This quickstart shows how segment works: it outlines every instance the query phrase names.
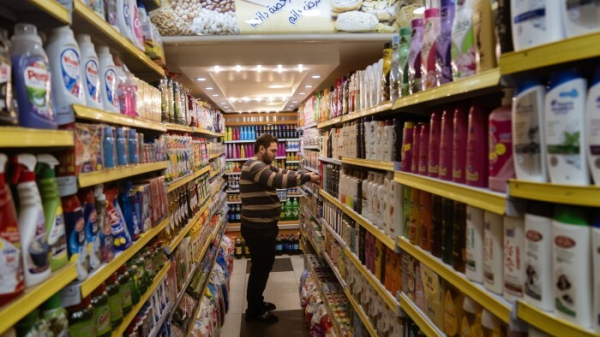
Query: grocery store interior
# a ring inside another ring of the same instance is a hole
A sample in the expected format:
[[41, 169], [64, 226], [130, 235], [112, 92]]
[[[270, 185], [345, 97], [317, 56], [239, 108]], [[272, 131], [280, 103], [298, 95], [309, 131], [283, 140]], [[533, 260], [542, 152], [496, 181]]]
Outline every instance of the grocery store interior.
[[[157, 0], [0, 0], [0, 337], [122, 337], [347, 337], [446, 336], [451, 337], [600, 336], [600, 46], [600, 1], [557, 0]], [[266, 146], [255, 143], [265, 133], [277, 138]], [[263, 305], [259, 297], [264, 278]]]

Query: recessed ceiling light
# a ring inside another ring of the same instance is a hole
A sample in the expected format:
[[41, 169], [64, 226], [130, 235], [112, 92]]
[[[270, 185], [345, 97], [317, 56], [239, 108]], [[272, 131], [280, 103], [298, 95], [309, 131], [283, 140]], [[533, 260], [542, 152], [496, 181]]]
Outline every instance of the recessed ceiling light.
[[280, 74], [283, 70], [283, 69], [282, 65], [278, 65], [277, 70]]
[[302, 72], [303, 70], [303, 66], [304, 65], [300, 64], [298, 66], [298, 72]]
[[198, 81], [206, 81], [206, 78], [202, 77], [198, 77], [197, 80]]
[[312, 88], [312, 85], [305, 85], [306, 88]]
[[298, 103], [298, 101], [293, 101], [293, 103]]
[[318, 79], [322, 77], [319, 75], [313, 75], [312, 78], [314, 79]]
[[245, 102], [249, 101], [249, 98], [248, 97], [244, 97], [243, 99]]
[[217, 97], [220, 95], [216, 94], [212, 94], [212, 97]]
[[205, 87], [206, 90], [212, 90], [215, 88], [211, 87]]
[[307, 93], [302, 92], [298, 94], [302, 95], [305, 95]]
[[269, 85], [268, 88], [273, 89], [280, 89], [285, 87], [284, 85], [278, 84], [272, 84], [274, 85]]
[[214, 66], [214, 70], [216, 73], [220, 72], [220, 67], [218, 66]]
[[237, 72], [240, 72], [241, 70], [241, 66], [240, 65], [236, 65], [235, 69], [236, 69]]
[[261, 65], [257, 65], [257, 71], [260, 72], [262, 71], [262, 66]]
[[418, 7], [420, 8], [416, 8], [413, 12], [413, 14], [420, 15], [422, 15], [425, 11], [425, 7]]
[[236, 102], [236, 98], [230, 98], [231, 103], [232, 102]]

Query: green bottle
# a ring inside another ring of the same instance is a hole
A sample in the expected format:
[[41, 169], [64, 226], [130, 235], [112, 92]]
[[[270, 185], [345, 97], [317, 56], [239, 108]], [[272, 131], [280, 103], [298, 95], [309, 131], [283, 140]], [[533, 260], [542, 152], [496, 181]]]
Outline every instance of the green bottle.
[[96, 334], [94, 335], [97, 337], [110, 337], [112, 333], [112, 329], [109, 305], [108, 300], [108, 294], [105, 286], [103, 282], [92, 294], [92, 305], [94, 308], [94, 316], [93, 320]]
[[298, 220], [299, 216], [299, 205], [298, 200], [299, 199], [295, 198], [292, 204], [292, 220]]
[[94, 309], [91, 304], [91, 297], [89, 296], [81, 300], [80, 304], [68, 308], [69, 316], [69, 323], [68, 336], [73, 337], [94, 336], [95, 329], [94, 322]]
[[292, 204], [290, 200], [290, 198], [289, 197], [287, 201], [285, 204], [285, 220], [291, 220], [292, 218]]
[[281, 204], [281, 207], [280, 220], [286, 220], [285, 208], [285, 204], [283, 201]]
[[120, 289], [120, 285], [116, 273], [114, 273], [107, 279], [106, 284], [106, 290], [108, 294], [108, 301], [111, 323], [112, 327], [114, 328], [120, 325], [123, 320], [123, 314], [121, 294]]
[[125, 265], [122, 265], [118, 270], [119, 275], [118, 280], [120, 284], [121, 302], [123, 314], [129, 313], [132, 309], [133, 302], [132, 299], [133, 287], [133, 283]]
[[50, 333], [49, 328], [48, 322], [39, 319], [39, 308], [36, 308], [16, 324], [17, 336], [22, 337], [32, 337], [45, 336]]
[[41, 154], [37, 156], [38, 164], [36, 168], [37, 178], [37, 183], [39, 187], [43, 207], [46, 226], [46, 233], [51, 255], [50, 262], [51, 270], [55, 271], [66, 265], [68, 261], [65, 226], [61, 201], [58, 186], [56, 179], [55, 166], [59, 164], [58, 160], [50, 154]]
[[43, 306], [43, 319], [50, 323], [50, 327], [49, 328], [53, 335], [57, 337], [66, 337], [68, 333], [69, 324], [68, 319], [68, 314], [67, 310], [62, 307], [59, 294], [55, 294], [46, 301]]

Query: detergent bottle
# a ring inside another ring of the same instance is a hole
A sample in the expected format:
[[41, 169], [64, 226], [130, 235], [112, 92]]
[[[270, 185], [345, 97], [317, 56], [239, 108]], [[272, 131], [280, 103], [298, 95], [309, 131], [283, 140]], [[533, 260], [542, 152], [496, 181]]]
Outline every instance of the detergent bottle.
[[99, 109], [103, 109], [103, 104], [101, 90], [101, 80], [98, 56], [97, 56], [96, 51], [89, 35], [85, 34], [77, 35], [77, 42], [79, 46], [81, 54], [81, 73], [85, 99], [88, 107]]

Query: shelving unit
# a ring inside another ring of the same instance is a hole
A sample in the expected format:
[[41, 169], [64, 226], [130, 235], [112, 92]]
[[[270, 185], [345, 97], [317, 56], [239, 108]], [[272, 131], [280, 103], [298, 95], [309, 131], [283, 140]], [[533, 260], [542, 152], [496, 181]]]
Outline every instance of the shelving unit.
[[585, 329], [580, 326], [556, 317], [552, 314], [541, 310], [530, 304], [529, 304], [522, 300], [518, 300], [517, 305], [517, 312], [520, 319], [551, 335], [558, 336], [567, 336], [596, 337], [600, 334], [591, 330]]
[[579, 186], [521, 181], [511, 179], [509, 182], [509, 196], [514, 197], [549, 202], [563, 204], [567, 204], [594, 207], [600, 207], [600, 187], [596, 186]]
[[442, 337], [446, 336], [442, 331], [438, 329], [436, 325], [410, 300], [404, 293], [400, 293], [400, 301], [402, 310], [416, 323], [426, 336], [437, 336]]
[[320, 156], [319, 159], [320, 161], [328, 163], [337, 165], [341, 165], [342, 164], [342, 160], [334, 159], [326, 157]]
[[368, 316], [364, 311], [363, 309], [354, 298], [347, 288], [344, 288], [344, 291], [348, 300], [351, 304], [361, 320], [363, 324], [369, 333], [371, 337], [375, 337], [379, 336], [370, 321]]
[[167, 163], [165, 160], [164, 162], [160, 162], [120, 167], [87, 173], [83, 173], [78, 176], [79, 183], [79, 187], [83, 188], [109, 182], [131, 177], [155, 171], [163, 170], [167, 168]]
[[167, 128], [162, 123], [137, 117], [133, 117], [117, 113], [113, 113], [104, 111], [81, 105], [74, 104], [73, 108], [76, 118], [89, 121], [106, 123], [114, 125], [126, 126], [133, 127], [137, 129], [144, 129], [162, 132], [166, 132]]
[[168, 185], [168, 192], [171, 192], [184, 185], [190, 182], [206, 173], [210, 171], [210, 165], [206, 165], [205, 167], [194, 173], [175, 181]]
[[358, 166], [372, 169], [390, 171], [394, 172], [394, 163], [392, 162], [378, 161], [362, 159], [351, 158], [343, 157], [341, 161], [342, 165], [343, 164]]
[[185, 227], [181, 230], [177, 236], [171, 240], [171, 242], [164, 248], [168, 254], [172, 254], [181, 242], [198, 222], [202, 219], [202, 215], [206, 212], [211, 202], [211, 198], [208, 198], [202, 207], [196, 214], [193, 218], [189, 220]]
[[37, 147], [41, 148], [64, 147], [72, 147], [74, 144], [73, 132], [71, 131], [35, 129], [16, 127], [8, 127], [2, 126], [0, 129], [0, 147], [5, 148], [22, 148]]
[[306, 170], [313, 172], [318, 174], [320, 172], [316, 169], [311, 167], [306, 166], [302, 167]]
[[33, 18], [44, 22], [44, 27], [57, 27], [60, 25], [67, 25], [71, 22], [68, 9], [62, 5], [56, 0], [28, 0], [24, 1], [4, 0], [0, 0], [0, 6], [2, 10], [0, 17], [6, 18], [14, 22], [27, 22], [26, 18], [31, 19]]
[[222, 152], [220, 153], [218, 153], [210, 155], [210, 160], [212, 160], [221, 156], [225, 153]]

